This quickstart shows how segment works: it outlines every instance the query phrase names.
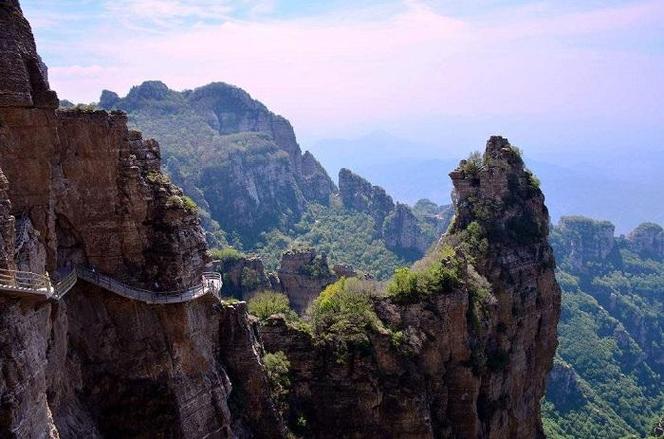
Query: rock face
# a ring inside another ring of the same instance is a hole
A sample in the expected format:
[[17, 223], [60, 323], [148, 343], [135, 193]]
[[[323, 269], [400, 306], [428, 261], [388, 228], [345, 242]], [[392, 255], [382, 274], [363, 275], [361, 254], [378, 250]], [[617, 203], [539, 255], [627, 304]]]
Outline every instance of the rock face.
[[214, 266], [216, 271], [223, 273], [223, 286], [222, 291], [224, 296], [235, 297], [244, 300], [250, 299], [254, 293], [262, 290], [279, 289], [279, 285], [274, 284], [266, 273], [264, 266], [260, 258], [253, 256], [241, 257], [237, 259], [228, 261], [215, 261]]
[[368, 213], [374, 220], [377, 228], [382, 227], [384, 220], [395, 208], [392, 198], [386, 193], [384, 189], [378, 186], [374, 186], [366, 180], [344, 168], [339, 171], [339, 191], [344, 207]]
[[645, 223], [640, 225], [632, 232], [628, 235], [629, 247], [632, 249], [643, 257], [657, 259], [664, 259], [664, 229], [659, 225], [652, 223]]
[[194, 198], [209, 216], [206, 228], [213, 233], [219, 227], [230, 233], [235, 232], [247, 245], [252, 245], [262, 232], [277, 228], [285, 229], [299, 219], [308, 202], [317, 202], [328, 206], [331, 193], [336, 192], [336, 187], [323, 168], [309, 152], [302, 154], [291, 125], [286, 119], [273, 113], [243, 90], [225, 83], [214, 83], [189, 91], [175, 92], [159, 81], [149, 81], [131, 89], [124, 99], [112, 92], [103, 91], [99, 105], [105, 109], [121, 109], [129, 114], [131, 123], [143, 129], [147, 134], [158, 138], [164, 147], [166, 168], [170, 176]]
[[322, 166], [308, 150], [302, 156], [302, 171], [303, 181], [302, 190], [305, 198], [310, 201], [315, 201], [323, 205], [328, 205], [330, 202], [330, 196], [337, 191], [336, 187]]
[[34, 42], [29, 24], [22, 14], [17, 0], [3, 1], [0, 7], [0, 27], [2, 31], [0, 38], [0, 46], [2, 50], [0, 57], [0, 70], [3, 82], [0, 92], [0, 107], [32, 107], [57, 108], [58, 102], [56, 94], [49, 89], [45, 66], [37, 54]]
[[560, 290], [555, 280], [553, 254], [548, 242], [548, 216], [543, 197], [516, 151], [503, 138], [491, 137], [481, 161], [470, 166], [466, 161], [451, 175], [455, 188], [456, 217], [450, 234], [441, 241], [440, 246], [474, 246], [483, 248], [462, 271], [470, 278], [483, 279], [480, 287], [452, 287], [404, 301], [390, 298], [375, 298], [374, 307], [378, 318], [389, 331], [368, 331], [369, 345], [353, 350], [344, 361], [339, 361], [325, 343], [291, 326], [282, 317], [274, 316], [261, 329], [266, 350], [283, 351], [291, 363], [292, 392], [289, 404], [289, 420], [306, 419], [307, 435], [314, 437], [391, 437], [524, 438], [543, 437], [539, 405], [556, 346], [556, 326], [559, 316]]
[[283, 253], [278, 273], [281, 289], [288, 297], [292, 308], [299, 313], [303, 313], [324, 288], [337, 280], [337, 276], [329, 270], [326, 254], [318, 255], [314, 249], [308, 248], [304, 249], [293, 249]]
[[[187, 303], [163, 306], [138, 303], [81, 281], [59, 302], [14, 298], [0, 293], [0, 437], [251, 437], [280, 437], [284, 431], [267, 389], [267, 377], [261, 363], [262, 349], [243, 305], [225, 306], [208, 296]], [[57, 98], [48, 88], [28, 25], [15, 1], [0, 5], [2, 37], [0, 72], [0, 203], [1, 265], [12, 268], [17, 260], [21, 266], [56, 277], [73, 264], [91, 264], [101, 271], [133, 284], [159, 290], [188, 287], [198, 282], [206, 260], [206, 246], [196, 213], [182, 197], [182, 192], [160, 174], [160, 152], [157, 143], [127, 129], [125, 115], [117, 113], [73, 111], [56, 112]]]
[[429, 246], [428, 239], [424, 234], [417, 219], [409, 207], [401, 203], [397, 203], [395, 210], [386, 218], [383, 227], [383, 235], [387, 247], [395, 250], [400, 253], [411, 253], [411, 257], [424, 254]]
[[558, 246], [561, 250], [569, 254], [568, 261], [572, 264], [575, 271], [581, 271], [590, 265], [589, 262], [594, 261], [602, 263], [610, 259], [612, 260], [619, 259], [615, 242], [614, 235], [615, 229], [614, 225], [607, 221], [596, 221], [588, 218], [580, 217], [564, 217], [560, 219], [558, 227], [562, 235], [566, 237], [566, 242]]
[[547, 398], [551, 401], [562, 411], [583, 403], [584, 397], [579, 378], [573, 368], [569, 365], [561, 361], [556, 360], [552, 369], [548, 377], [547, 386]]
[[431, 238], [425, 234], [417, 218], [409, 207], [401, 203], [395, 203], [382, 187], [372, 185], [368, 181], [344, 168], [339, 171], [339, 193], [344, 207], [365, 213], [373, 218], [376, 230], [376, 235], [383, 238], [388, 249], [393, 251], [409, 260], [415, 260], [423, 256], [431, 242]]
[[12, 212], [11, 204], [7, 192], [9, 184], [4, 174], [0, 169], [0, 269], [15, 269], [14, 253], [15, 251], [15, 219], [11, 212]]

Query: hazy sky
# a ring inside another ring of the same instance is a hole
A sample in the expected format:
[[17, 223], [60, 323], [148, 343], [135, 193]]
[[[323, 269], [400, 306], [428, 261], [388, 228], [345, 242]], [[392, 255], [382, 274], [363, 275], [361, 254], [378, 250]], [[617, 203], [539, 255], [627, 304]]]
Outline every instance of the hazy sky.
[[311, 1], [283, 0], [22, 0], [22, 6], [33, 27], [40, 52], [50, 69], [50, 83], [62, 98], [83, 102], [95, 101], [104, 87], [125, 95], [129, 87], [149, 79], [158, 79], [175, 89], [193, 88], [216, 80], [238, 85], [292, 122], [303, 143], [329, 137], [351, 137], [382, 129], [409, 139], [437, 146], [436, 155], [452, 144], [465, 148], [492, 133], [503, 133], [528, 150], [552, 154], [573, 151], [590, 156], [598, 151], [664, 150], [664, 0], [605, 1], [427, 0], [380, 1], [340, 0]]

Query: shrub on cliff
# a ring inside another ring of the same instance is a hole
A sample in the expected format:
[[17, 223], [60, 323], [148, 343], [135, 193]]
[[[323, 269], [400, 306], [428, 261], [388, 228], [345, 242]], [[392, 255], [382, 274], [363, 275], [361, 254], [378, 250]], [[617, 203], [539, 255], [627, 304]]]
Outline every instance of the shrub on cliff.
[[266, 353], [263, 358], [263, 361], [268, 378], [271, 393], [280, 411], [283, 413], [287, 407], [287, 397], [290, 390], [291, 382], [289, 376], [290, 366], [290, 362], [282, 350], [272, 353]]
[[198, 207], [196, 203], [188, 196], [170, 195], [166, 201], [166, 208], [180, 208], [184, 209], [189, 212], [194, 213], [198, 212]]
[[367, 348], [370, 343], [368, 336], [368, 331], [385, 331], [383, 325], [374, 310], [371, 296], [375, 293], [375, 288], [373, 283], [355, 278], [343, 278], [328, 286], [312, 304], [309, 311], [313, 327], [313, 332], [316, 343], [331, 347], [342, 362], [353, 348]]
[[277, 314], [282, 314], [289, 316], [295, 312], [290, 307], [289, 298], [284, 294], [271, 291], [266, 291], [255, 294], [248, 302], [248, 307], [249, 313], [257, 317], [262, 320], [266, 320], [271, 316]]
[[387, 286], [387, 292], [396, 302], [410, 302], [418, 300], [423, 296], [452, 289], [460, 285], [459, 263], [454, 249], [445, 245], [441, 249], [437, 250], [415, 269], [405, 268], [398, 268]]
[[215, 248], [210, 250], [209, 252], [212, 259], [221, 261], [223, 265], [231, 264], [238, 261], [244, 257], [243, 253], [232, 247], [226, 247], [222, 248]]

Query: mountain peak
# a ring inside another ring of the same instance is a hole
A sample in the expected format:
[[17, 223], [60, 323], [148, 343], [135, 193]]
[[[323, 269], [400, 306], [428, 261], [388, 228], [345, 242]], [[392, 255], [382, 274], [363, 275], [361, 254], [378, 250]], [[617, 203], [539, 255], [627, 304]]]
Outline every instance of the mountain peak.
[[133, 86], [126, 97], [129, 98], [138, 99], [136, 98], [161, 100], [168, 96], [171, 91], [165, 83], [157, 80], [151, 80], [149, 81], [145, 81], [138, 86]]

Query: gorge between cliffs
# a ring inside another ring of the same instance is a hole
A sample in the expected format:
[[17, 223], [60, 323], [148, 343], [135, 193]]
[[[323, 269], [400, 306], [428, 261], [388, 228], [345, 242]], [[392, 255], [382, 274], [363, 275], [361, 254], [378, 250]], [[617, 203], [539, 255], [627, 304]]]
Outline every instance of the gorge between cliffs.
[[[560, 289], [556, 281], [554, 254], [548, 242], [549, 215], [536, 179], [525, 166], [520, 151], [500, 136], [490, 137], [482, 154], [472, 155], [449, 174], [454, 186], [453, 220], [428, 251], [412, 212], [346, 170], [340, 196], [346, 204], [367, 210], [386, 227], [376, 231], [391, 247], [424, 257], [409, 268], [400, 268], [389, 282], [379, 282], [346, 266], [327, 272], [327, 262], [308, 252], [286, 255], [277, 279], [259, 278], [261, 285], [288, 290], [302, 317], [291, 311], [259, 316], [250, 315], [247, 303], [208, 294], [182, 303], [152, 304], [128, 298], [81, 279], [60, 299], [0, 290], [0, 438], [138, 437], [143, 438], [531, 438], [544, 437], [539, 407], [557, 344], [556, 328], [560, 312]], [[225, 268], [212, 260], [196, 206], [162, 171], [160, 145], [127, 126], [127, 114], [118, 110], [61, 109], [17, 0], [0, 3], [0, 268], [5, 273], [25, 272], [47, 275], [55, 284], [75, 266], [86, 266], [130, 286], [156, 292], [183, 290], [199, 283], [203, 271]], [[274, 142], [287, 142], [288, 150], [268, 178], [287, 177], [300, 211], [307, 200], [327, 202], [337, 189], [310, 153], [302, 154], [283, 121], [271, 119]], [[243, 202], [235, 220], [247, 234], [258, 227], [241, 215], [253, 207]], [[318, 264], [316, 272], [298, 273], [298, 258]], [[275, 358], [288, 365], [286, 372], [274, 369]]]

